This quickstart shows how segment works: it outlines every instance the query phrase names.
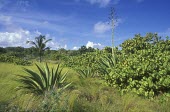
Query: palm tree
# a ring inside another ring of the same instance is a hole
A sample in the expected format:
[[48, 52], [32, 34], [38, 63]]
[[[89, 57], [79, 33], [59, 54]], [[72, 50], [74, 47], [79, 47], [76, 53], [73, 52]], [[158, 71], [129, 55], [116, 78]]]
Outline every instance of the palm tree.
[[46, 40], [45, 36], [41, 35], [37, 37], [35, 37], [35, 41], [29, 41], [25, 42], [28, 44], [28, 43], [33, 45], [36, 49], [38, 53], [39, 57], [39, 62], [43, 61], [42, 60], [42, 56], [44, 51], [50, 49], [50, 47], [46, 47], [46, 43], [52, 40], [53, 39], [50, 39]]

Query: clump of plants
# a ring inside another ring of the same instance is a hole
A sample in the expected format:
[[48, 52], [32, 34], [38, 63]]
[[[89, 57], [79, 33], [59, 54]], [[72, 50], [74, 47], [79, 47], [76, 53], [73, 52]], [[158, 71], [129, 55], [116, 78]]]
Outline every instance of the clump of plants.
[[64, 63], [65, 65], [66, 66], [71, 68], [78, 72], [80, 75], [80, 77], [94, 77], [99, 75], [99, 73], [98, 68], [99, 70], [98, 62], [103, 55], [106, 55], [101, 51], [96, 50], [96, 52], [89, 52], [76, 56], [72, 56]]
[[0, 54], [0, 62], [13, 63], [17, 65], [21, 65], [26, 66], [27, 65], [31, 65], [31, 62], [30, 61], [19, 58], [18, 58], [14, 56], [10, 56], [2, 54], [1, 56]]
[[[26, 75], [18, 75], [18, 77], [16, 81], [20, 84], [19, 85], [16, 89], [17, 90], [17, 94], [19, 94], [20, 95], [15, 98], [14, 98], [13, 102], [10, 106], [10, 109], [13, 109], [13, 107], [17, 106], [17, 109], [19, 109], [19, 111], [25, 111], [33, 109], [34, 110], [38, 109], [38, 111], [48, 111], [52, 109], [55, 110], [59, 107], [55, 107], [55, 106], [60, 104], [60, 97], [65, 89], [72, 83], [66, 83], [67, 72], [63, 74], [63, 72], [62, 74], [63, 68], [60, 67], [60, 64], [58, 64], [58, 65], [55, 69], [53, 68], [52, 67], [51, 71], [49, 67], [46, 63], [44, 67], [42, 67], [36, 64], [36, 66], [38, 70], [38, 72], [33, 71], [29, 69], [24, 68]], [[33, 105], [36, 101], [38, 105]], [[23, 101], [23, 102], [21, 105], [20, 103]]]
[[170, 40], [164, 40], [160, 38], [157, 34], [153, 34], [149, 33], [144, 37], [139, 36], [141, 35], [136, 35], [135, 38], [126, 41], [120, 46], [122, 46], [121, 55], [117, 55], [117, 62], [114, 66], [110, 68], [110, 72], [105, 75], [105, 80], [108, 85], [117, 88], [121, 91], [122, 94], [129, 91], [132, 91], [137, 94], [148, 98], [152, 98], [157, 95], [166, 93], [170, 93], [170, 56], [169, 58], [170, 52]]

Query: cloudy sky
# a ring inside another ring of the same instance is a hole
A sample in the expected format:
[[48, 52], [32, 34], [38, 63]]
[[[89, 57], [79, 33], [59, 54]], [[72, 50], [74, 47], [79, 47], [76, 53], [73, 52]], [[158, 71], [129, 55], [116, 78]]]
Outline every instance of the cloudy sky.
[[170, 36], [170, 0], [0, 0], [0, 47], [17, 46], [30, 47], [24, 43], [28, 40], [33, 40], [37, 36], [41, 34], [46, 36], [48, 38], [52, 38], [52, 41], [48, 45], [52, 47], [52, 49], [64, 48], [69, 49], [78, 49], [80, 46], [85, 45], [88, 47], [101, 48], [105, 46], [111, 46], [111, 28], [108, 23], [110, 19], [108, 19], [111, 7], [115, 7], [117, 15], [117, 21], [115, 29], [115, 39], [114, 41], [117, 46], [125, 40], [132, 37], [136, 34], [141, 33], [139, 34], [144, 35], [149, 32], [157, 33], [163, 36]]

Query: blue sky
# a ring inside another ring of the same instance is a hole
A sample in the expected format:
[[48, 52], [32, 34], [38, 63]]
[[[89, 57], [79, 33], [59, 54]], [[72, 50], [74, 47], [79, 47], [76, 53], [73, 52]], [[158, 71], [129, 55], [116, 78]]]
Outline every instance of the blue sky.
[[136, 34], [140, 34], [144, 36], [146, 33], [151, 32], [155, 33], [156, 32], [163, 37], [170, 36], [170, 1], [168, 0], [0, 0], [0, 47], [15, 46], [19, 46], [28, 47], [31, 45], [26, 45], [24, 41], [32, 40], [37, 36], [41, 34], [46, 36], [48, 38], [52, 38], [52, 41], [47, 45], [52, 47], [52, 49], [64, 48], [69, 49], [76, 49], [85, 44], [88, 47], [101, 48], [105, 46], [111, 46], [111, 27], [108, 23], [109, 21], [108, 16], [110, 12], [110, 7], [115, 7], [118, 21], [115, 28], [115, 40], [114, 40], [116, 47], [120, 44], [125, 40], [131, 38]]

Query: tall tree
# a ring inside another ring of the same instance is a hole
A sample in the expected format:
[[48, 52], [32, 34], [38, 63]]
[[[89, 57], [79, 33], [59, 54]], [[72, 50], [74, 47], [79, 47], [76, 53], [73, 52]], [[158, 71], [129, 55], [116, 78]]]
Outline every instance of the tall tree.
[[44, 51], [50, 49], [50, 47], [46, 47], [46, 43], [52, 40], [53, 39], [50, 39], [46, 40], [46, 37], [42, 35], [41, 35], [37, 37], [35, 37], [35, 41], [27, 41], [26, 43], [32, 44], [33, 46], [34, 47], [35, 47], [38, 53], [39, 57], [39, 62], [43, 61], [42, 60], [42, 56]]

